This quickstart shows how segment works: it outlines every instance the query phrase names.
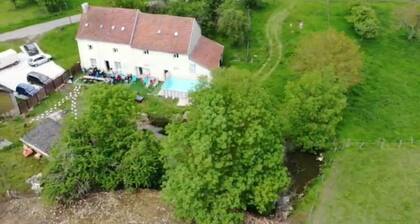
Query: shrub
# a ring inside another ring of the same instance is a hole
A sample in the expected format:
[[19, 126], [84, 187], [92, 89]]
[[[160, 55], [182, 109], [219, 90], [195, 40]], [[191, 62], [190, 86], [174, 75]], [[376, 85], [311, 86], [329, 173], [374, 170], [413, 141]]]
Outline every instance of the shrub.
[[350, 22], [353, 26], [353, 27], [357, 34], [366, 39], [371, 39], [375, 38], [378, 34], [379, 30], [379, 21], [375, 12], [374, 9], [366, 5], [360, 4], [361, 5], [356, 5], [351, 8], [350, 12], [350, 16], [347, 17], [348, 22]]

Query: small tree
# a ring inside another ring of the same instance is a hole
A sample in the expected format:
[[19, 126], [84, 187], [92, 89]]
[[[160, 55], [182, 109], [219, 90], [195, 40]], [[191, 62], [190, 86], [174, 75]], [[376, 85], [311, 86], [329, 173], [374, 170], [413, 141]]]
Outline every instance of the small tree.
[[287, 133], [292, 140], [305, 151], [314, 152], [327, 149], [331, 146], [336, 134], [336, 126], [342, 119], [342, 112], [346, 105], [346, 98], [344, 94], [344, 89], [336, 81], [331, 74], [324, 74], [316, 72], [303, 75], [300, 79], [287, 84], [286, 89], [286, 100], [284, 106], [288, 123]]
[[238, 44], [242, 44], [246, 41], [247, 35], [249, 31], [249, 23], [248, 19], [243, 10], [234, 8], [223, 8], [220, 12], [220, 16], [218, 20], [218, 31], [222, 33], [235, 43]]
[[378, 34], [379, 30], [379, 21], [373, 8], [363, 4], [359, 4], [352, 7], [350, 11], [350, 16], [347, 17], [348, 22], [350, 22], [358, 35], [360, 35], [362, 38], [371, 39], [375, 38]]
[[343, 33], [340, 33], [333, 30], [328, 31], [315, 33], [303, 39], [299, 44], [292, 62], [292, 67], [297, 73], [302, 74], [328, 70], [330, 70], [347, 89], [359, 83], [361, 79], [362, 59], [358, 45]]
[[163, 192], [165, 199], [173, 205], [178, 216], [190, 220], [194, 220], [198, 223], [240, 223], [243, 219], [246, 208], [253, 208], [262, 214], [271, 210], [280, 192], [286, 188], [289, 182], [286, 170], [283, 165], [283, 149], [278, 118], [272, 107], [269, 96], [259, 84], [258, 78], [246, 71], [235, 69], [221, 70], [216, 74], [211, 84], [203, 84], [200, 90], [192, 95], [192, 103], [188, 122], [171, 124], [168, 131], [170, 135], [164, 145], [163, 153], [165, 160], [164, 164], [167, 171], [167, 180], [164, 184]]
[[403, 8], [398, 9], [396, 12], [396, 17], [400, 26], [400, 28], [405, 30], [407, 32], [408, 36], [407, 35], [408, 40], [420, 39], [420, 10], [418, 5], [417, 4], [413, 4]]
[[65, 10], [69, 5], [69, 0], [38, 0], [39, 4], [43, 5], [47, 10], [48, 12], [53, 13]]

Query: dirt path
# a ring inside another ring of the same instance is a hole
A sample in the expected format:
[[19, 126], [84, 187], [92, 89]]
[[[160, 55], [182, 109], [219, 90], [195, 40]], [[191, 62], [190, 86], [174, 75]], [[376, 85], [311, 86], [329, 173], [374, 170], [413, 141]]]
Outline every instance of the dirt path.
[[16, 199], [0, 203], [0, 223], [5, 224], [17, 223], [22, 224], [55, 223], [65, 223], [92, 224], [90, 223], [111, 224], [128, 223], [133, 224], [137, 223], [158, 224], [178, 224], [182, 223], [173, 218], [169, 208], [161, 201], [159, 191], [143, 190], [137, 193], [119, 192], [107, 192], [90, 194], [87, 198], [78, 201], [74, 204], [67, 207], [59, 206], [46, 206], [39, 198], [35, 197]]
[[267, 79], [274, 71], [277, 67], [281, 61], [282, 57], [282, 49], [283, 47], [280, 36], [282, 31], [283, 24], [289, 13], [290, 8], [294, 6], [293, 2], [288, 8], [274, 12], [270, 17], [267, 22], [265, 29], [265, 33], [268, 43], [269, 51], [269, 55], [267, 59], [261, 67], [256, 74], [263, 80]]

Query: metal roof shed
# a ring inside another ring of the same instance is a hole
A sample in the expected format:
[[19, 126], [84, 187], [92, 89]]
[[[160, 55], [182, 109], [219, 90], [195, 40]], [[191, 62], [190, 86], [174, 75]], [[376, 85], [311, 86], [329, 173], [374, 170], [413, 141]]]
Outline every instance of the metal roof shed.
[[44, 119], [40, 125], [28, 132], [24, 137], [20, 139], [25, 145], [37, 152], [43, 155], [48, 157], [50, 151], [53, 146], [58, 140], [60, 136], [61, 127], [60, 123], [49, 118]]

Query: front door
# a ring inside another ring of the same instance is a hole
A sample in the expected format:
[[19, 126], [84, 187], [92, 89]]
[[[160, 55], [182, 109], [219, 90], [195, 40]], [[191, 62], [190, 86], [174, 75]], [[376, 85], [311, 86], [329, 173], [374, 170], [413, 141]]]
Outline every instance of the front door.
[[143, 68], [142, 67], [138, 67], [138, 71], [140, 75], [143, 75]]
[[110, 69], [110, 65], [109, 61], [106, 60], [105, 62], [106, 70], [109, 71]]

